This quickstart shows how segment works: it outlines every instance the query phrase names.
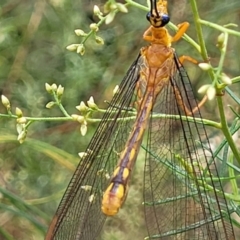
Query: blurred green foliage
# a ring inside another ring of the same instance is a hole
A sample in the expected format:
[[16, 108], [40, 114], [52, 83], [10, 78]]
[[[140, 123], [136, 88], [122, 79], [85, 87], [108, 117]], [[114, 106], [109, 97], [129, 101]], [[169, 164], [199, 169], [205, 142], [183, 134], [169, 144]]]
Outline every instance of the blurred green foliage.
[[[137, 8], [130, 7], [128, 13], [118, 13], [111, 24], [101, 26], [98, 35], [104, 39], [105, 45], [98, 45], [93, 38], [87, 40], [85, 56], [81, 56], [66, 50], [66, 46], [82, 40], [74, 34], [74, 30], [80, 28], [87, 32], [91, 23], [99, 20], [93, 15], [93, 7], [96, 3], [102, 10], [105, 1], [95, 0], [88, 1], [80, 0], [71, 1], [63, 0], [35, 0], [14, 0], [10, 2], [6, 0], [2, 0], [0, 8], [0, 93], [5, 95], [10, 100], [13, 111], [17, 106], [22, 110], [24, 116], [44, 117], [62, 116], [60, 110], [56, 107], [49, 110], [44, 107], [52, 99], [45, 89], [45, 83], [62, 85], [65, 89], [62, 101], [69, 114], [77, 113], [75, 107], [82, 101], [87, 101], [92, 95], [99, 106], [106, 107], [104, 100], [111, 100], [113, 87], [120, 81], [144, 44], [142, 37], [144, 31], [148, 27], [148, 23], [145, 19], [146, 12]], [[0, 125], [0, 215], [0, 239], [42, 239], [76, 165], [78, 161], [77, 154], [85, 149], [97, 124], [89, 124], [87, 136], [81, 137], [79, 130], [79, 124], [71, 121], [64, 122], [58, 121], [54, 122], [44, 121], [34, 123], [29, 129], [26, 140], [22, 145], [17, 141], [16, 124], [15, 120], [8, 118], [0, 118]], [[222, 25], [232, 22], [240, 25], [240, 0], [210, 1], [202, 0], [199, 4], [199, 10], [201, 18]], [[231, 77], [238, 75], [240, 67], [240, 38], [230, 36], [227, 57], [223, 71]], [[170, 20], [176, 24], [183, 21], [193, 22], [190, 4], [185, 0], [173, 0], [169, 2]], [[212, 64], [219, 62], [219, 52], [216, 46], [216, 40], [220, 32], [204, 26], [204, 35]], [[195, 67], [187, 65], [192, 80], [197, 89], [208, 80], [207, 75]], [[183, 40], [175, 45], [179, 55], [186, 54], [194, 57], [201, 61], [200, 56], [193, 47]], [[197, 41], [193, 23], [187, 33]], [[144, 223], [137, 223], [131, 228], [140, 228]], [[234, 92], [239, 93], [239, 84], [233, 87]], [[213, 113], [214, 105], [205, 111]], [[5, 109], [1, 104], [0, 113], [6, 113]], [[131, 240], [136, 236], [136, 232], [132, 232]], [[146, 5], [146, 0], [137, 1]], [[136, 189], [141, 190], [138, 182]]]

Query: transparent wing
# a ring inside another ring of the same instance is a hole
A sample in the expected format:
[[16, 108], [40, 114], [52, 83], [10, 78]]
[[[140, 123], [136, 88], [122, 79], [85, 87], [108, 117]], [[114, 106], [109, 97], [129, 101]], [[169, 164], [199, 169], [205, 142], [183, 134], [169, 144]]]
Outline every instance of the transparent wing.
[[113, 171], [119, 159], [119, 154], [124, 148], [130, 131], [136, 116], [136, 111], [134, 111], [134, 104], [136, 100], [135, 89], [136, 84], [139, 78], [139, 68], [141, 64], [140, 54], [135, 62], [131, 66], [126, 76], [121, 83], [118, 91], [111, 102], [86, 150], [84, 158], [80, 162], [74, 174], [61, 202], [49, 229], [48, 237], [45, 239], [77, 240], [75, 239], [88, 240], [93, 240], [98, 237], [105, 221], [106, 217], [101, 210], [101, 206], [102, 196], [109, 183], [109, 178]]
[[[149, 239], [173, 240], [221, 240], [226, 239], [231, 240], [235, 239], [232, 226], [228, 220], [230, 215], [217, 170], [216, 162], [211, 151], [207, 135], [198, 109], [191, 117], [192, 121], [187, 121], [183, 109], [177, 100], [181, 98], [190, 111], [197, 105], [193, 96], [193, 92], [186, 71], [179, 64], [175, 56], [175, 62], [177, 66], [177, 72], [170, 80], [168, 85], [161, 93], [157, 100], [153, 110], [147, 134], [147, 141], [145, 145], [146, 159], [144, 181], [144, 199], [145, 217], [149, 235]], [[164, 119], [163, 114], [175, 115]]]

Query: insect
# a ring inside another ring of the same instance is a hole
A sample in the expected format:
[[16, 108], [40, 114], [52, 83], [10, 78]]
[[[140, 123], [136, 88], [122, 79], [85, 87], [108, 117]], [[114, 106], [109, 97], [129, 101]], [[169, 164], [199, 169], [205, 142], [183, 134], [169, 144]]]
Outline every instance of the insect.
[[188, 27], [187, 23], [180, 24], [179, 29], [175, 36], [171, 37], [165, 26], [170, 20], [167, 11], [167, 0], [151, 0], [151, 9], [147, 16], [151, 25], [142, 38], [151, 44], [142, 48], [139, 55], [127, 72], [111, 102], [72, 178], [49, 228], [46, 239], [60, 239], [64, 240], [71, 239], [92, 240], [100, 238], [102, 228], [107, 217], [117, 214], [127, 197], [129, 183], [140, 148], [145, 150], [145, 160], [143, 184], [143, 199], [146, 227], [149, 235], [144, 239], [166, 239], [231, 240], [235, 239], [229, 211], [208, 139], [199, 110], [199, 105], [194, 98], [188, 76], [182, 65], [182, 61], [177, 58], [175, 51], [171, 46], [172, 42], [179, 40]]

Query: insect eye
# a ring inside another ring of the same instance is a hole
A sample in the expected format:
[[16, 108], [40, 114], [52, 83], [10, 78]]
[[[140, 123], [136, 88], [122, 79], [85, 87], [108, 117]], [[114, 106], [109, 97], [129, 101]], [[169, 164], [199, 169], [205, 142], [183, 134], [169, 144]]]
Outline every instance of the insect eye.
[[147, 20], [150, 21], [151, 13], [149, 11], [146, 16]]
[[170, 18], [167, 14], [163, 14], [161, 17], [162, 22], [161, 26], [164, 26], [169, 23], [170, 19]]

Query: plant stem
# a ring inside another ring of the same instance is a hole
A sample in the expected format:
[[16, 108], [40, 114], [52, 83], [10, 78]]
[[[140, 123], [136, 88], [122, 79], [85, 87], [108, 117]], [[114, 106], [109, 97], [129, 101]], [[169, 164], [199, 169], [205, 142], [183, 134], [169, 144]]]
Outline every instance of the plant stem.
[[196, 2], [195, 0], [192, 0], [190, 1], [193, 13], [194, 21], [197, 32], [199, 43], [201, 50], [201, 54], [203, 58], [207, 63], [208, 61], [208, 56], [204, 40], [203, 36], [202, 29], [201, 25], [199, 21], [200, 19]]
[[204, 25], [207, 26], [214, 28], [222, 32], [230, 34], [235, 36], [240, 37], [240, 32], [230, 29], [227, 28], [214, 23], [209, 22], [201, 19], [198, 20], [199, 23]]
[[229, 130], [226, 119], [224, 112], [224, 110], [222, 98], [221, 96], [217, 96], [216, 98], [217, 100], [219, 113], [221, 121], [222, 131], [233, 153], [239, 165], [240, 165], [240, 155], [233, 140], [232, 136]]

